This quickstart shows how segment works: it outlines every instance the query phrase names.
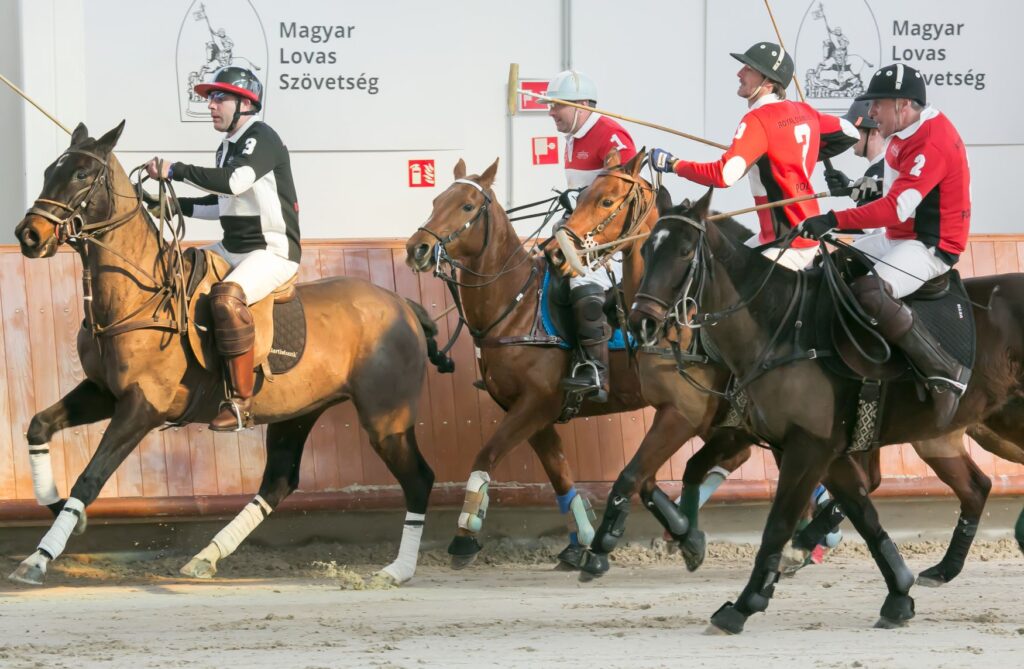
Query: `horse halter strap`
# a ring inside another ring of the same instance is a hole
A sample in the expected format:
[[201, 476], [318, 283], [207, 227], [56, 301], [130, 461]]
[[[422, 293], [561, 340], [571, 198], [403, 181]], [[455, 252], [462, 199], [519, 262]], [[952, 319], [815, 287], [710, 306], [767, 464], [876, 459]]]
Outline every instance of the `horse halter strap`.
[[419, 226], [418, 230], [425, 232], [435, 238], [442, 247], [452, 242], [474, 225], [482, 214], [485, 219], [485, 236], [483, 244], [485, 247], [489, 239], [489, 207], [492, 202], [491, 198], [479, 184], [471, 180], [462, 178], [464, 179], [456, 179], [452, 184], [463, 184], [471, 186], [481, 194], [484, 200], [483, 204], [479, 207], [476, 214], [464, 224], [445, 237], [442, 237], [433, 231], [423, 226]]
[[[116, 221], [109, 219], [93, 224], [86, 223], [84, 216], [79, 210], [88, 207], [97, 188], [104, 183], [110, 188], [108, 177], [110, 168], [107, 160], [92, 152], [81, 149], [68, 149], [62, 156], [62, 158], [72, 154], [80, 154], [98, 162], [102, 168], [100, 174], [88, 185], [75, 192], [67, 203], [44, 198], [37, 198], [27, 213], [41, 217], [53, 223], [56, 228], [56, 235], [59, 243], [76, 239], [82, 232], [122, 223], [130, 218], [132, 214]], [[51, 212], [41, 208], [40, 205], [47, 205], [59, 208], [67, 212], [67, 216], [61, 218]], [[110, 207], [114, 208], [111, 200]]]
[[[634, 176], [617, 170], [609, 169], [598, 173], [598, 179], [602, 176], [612, 176], [631, 183], [629, 191], [618, 206], [611, 212], [596, 226], [581, 236], [570, 228], [566, 227], [562, 228], [580, 245], [582, 251], [586, 253], [588, 246], [595, 246], [594, 237], [604, 231], [606, 227], [612, 223], [622, 211], [641, 200], [640, 196], [641, 190], [651, 190]], [[634, 218], [628, 225], [623, 225], [622, 229], [616, 240], [628, 236], [634, 232], [644, 218], [647, 208], [641, 210], [634, 207]], [[609, 252], [602, 253], [598, 258], [615, 253], [617, 250], [613, 249]]]

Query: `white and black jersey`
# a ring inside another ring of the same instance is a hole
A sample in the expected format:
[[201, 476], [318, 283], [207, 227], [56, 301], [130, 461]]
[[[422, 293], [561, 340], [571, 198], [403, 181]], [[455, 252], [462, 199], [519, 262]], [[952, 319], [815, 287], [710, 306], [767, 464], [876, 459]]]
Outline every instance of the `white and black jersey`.
[[263, 122], [252, 119], [230, 138], [225, 138], [216, 153], [216, 167], [210, 168], [178, 163], [172, 165], [171, 179], [183, 181], [212, 194], [198, 198], [180, 198], [182, 213], [186, 216], [212, 220], [219, 219], [222, 227], [224, 248], [233, 253], [244, 253], [264, 249], [294, 262], [299, 262], [301, 253], [297, 201], [288, 151], [275, 131]]

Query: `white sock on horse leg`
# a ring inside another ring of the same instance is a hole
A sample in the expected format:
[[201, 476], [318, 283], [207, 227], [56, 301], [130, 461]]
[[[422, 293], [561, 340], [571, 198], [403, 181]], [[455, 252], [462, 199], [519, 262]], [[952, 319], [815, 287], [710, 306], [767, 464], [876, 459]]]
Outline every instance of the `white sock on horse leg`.
[[468, 480], [466, 488], [466, 496], [463, 507], [458, 519], [458, 527], [474, 532], [479, 531], [482, 519], [486, 512], [487, 504], [487, 492], [485, 488], [490, 482], [489, 474], [484, 471], [472, 471]]
[[[237, 516], [214, 537], [211, 543], [219, 550], [219, 558], [226, 557], [235, 551], [240, 544], [274, 509], [258, 494]], [[195, 557], [202, 557], [205, 550]]]
[[57, 558], [64, 550], [69, 537], [76, 526], [85, 507], [81, 501], [72, 497], [67, 500], [62, 511], [57, 517], [48, 531], [40, 542], [38, 548], [46, 552], [53, 559]]
[[709, 471], [699, 489], [699, 507], [703, 506], [722, 483], [723, 483], [730, 473], [729, 470], [719, 466], [715, 466]]
[[425, 514], [407, 512], [398, 555], [395, 561], [381, 570], [392, 577], [399, 584], [406, 582], [413, 577], [417, 565], [418, 555], [425, 519]]
[[61, 499], [56, 487], [53, 474], [49, 444], [47, 443], [28, 447], [34, 493], [39, 505], [46, 506], [57, 502]]

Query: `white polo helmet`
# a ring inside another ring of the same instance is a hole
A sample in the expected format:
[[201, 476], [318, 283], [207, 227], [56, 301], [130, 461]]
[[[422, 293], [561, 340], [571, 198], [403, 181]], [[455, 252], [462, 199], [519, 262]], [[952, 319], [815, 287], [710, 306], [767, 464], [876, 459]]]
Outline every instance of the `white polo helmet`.
[[588, 100], [597, 101], [597, 90], [595, 85], [589, 77], [575, 70], [567, 70], [560, 73], [550, 81], [545, 95], [551, 98], [575, 102]]

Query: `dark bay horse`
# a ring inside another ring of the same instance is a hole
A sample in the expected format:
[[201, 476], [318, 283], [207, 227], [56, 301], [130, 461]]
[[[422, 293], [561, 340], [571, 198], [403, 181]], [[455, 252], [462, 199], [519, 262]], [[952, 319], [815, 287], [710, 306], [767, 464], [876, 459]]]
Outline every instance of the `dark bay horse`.
[[[438, 256], [458, 265], [462, 276], [458, 288], [467, 323], [479, 349], [481, 373], [488, 392], [507, 413], [474, 461], [457, 533], [448, 549], [455, 569], [472, 563], [482, 546], [477, 538], [488, 503], [489, 472], [517, 444], [527, 439], [543, 466], [569, 524], [570, 544], [559, 556], [561, 568], [578, 568], [584, 547], [590, 544], [594, 533], [589, 504], [576, 494], [572, 475], [554, 426], [562, 410], [563, 394], [560, 384], [568, 369], [570, 352], [551, 345], [532, 345], [520, 340], [517, 345], [498, 345], [500, 339], [526, 336], [534, 330], [544, 262], [528, 254], [491, 189], [497, 170], [497, 160], [482, 175], [467, 177], [465, 164], [460, 160], [454, 171], [456, 182], [434, 199], [433, 210], [426, 223], [407, 242], [407, 263], [415, 272], [436, 269]], [[623, 352], [611, 352], [611, 394], [607, 404], [583, 403], [580, 416], [596, 416], [646, 407], [636, 375]], [[660, 412], [644, 441], [668, 441], [670, 454], [680, 447], [686, 435], [674, 419]], [[656, 508], [655, 515], [666, 527], [678, 531]], [[741, 460], [725, 463], [731, 470], [739, 466]]]
[[[693, 330], [683, 326], [677, 317], [635, 334], [643, 342], [636, 359], [644, 395], [658, 411], [672, 417], [682, 441], [700, 435], [709, 445], [698, 450], [687, 464], [683, 477], [684, 491], [681, 507], [690, 528], [679, 544], [689, 569], [696, 569], [703, 559], [704, 535], [698, 529], [698, 490], [704, 475], [714, 461], [742, 451], [755, 441], [746, 431], [707, 423], [710, 416], [723, 417], [726, 404], [720, 397], [731, 374], [727, 367], [713, 363], [677, 360], [671, 355], [673, 341], [681, 351], [688, 347]], [[580, 271], [578, 254], [588, 247], [650, 232], [661, 214], [673, 210], [669, 194], [663, 189], [656, 194], [640, 176], [643, 152], [623, 166], [613, 151], [603, 171], [581, 195], [571, 218], [567, 221], [560, 246], [552, 253], [554, 262], [563, 272]], [[963, 429], [945, 435], [912, 443], [917, 453], [956, 494], [961, 504], [961, 519], [954, 528], [953, 538], [942, 561], [920, 573], [917, 583], [937, 587], [960, 574], [992, 484], [970, 457], [963, 443]], [[614, 546], [614, 535], [622, 536], [623, 511], [632, 495], [639, 492], [647, 505], [651, 494], [639, 490], [678, 447], [671, 438], [645, 439], [613, 486], [606, 511], [581, 574], [599, 575], [608, 565], [602, 549]], [[645, 239], [638, 238], [618, 246], [589, 253], [587, 257], [596, 263], [618, 251], [623, 251], [626, 301], [632, 305], [645, 266], [640, 250]], [[977, 424], [966, 431], [986, 449], [1006, 459], [1024, 464], [1024, 450]], [[608, 214], [631, 197], [655, 199], [656, 207], [643, 208], [648, 214], [642, 221]], [[752, 233], [730, 217], [717, 221], [718, 229], [735, 242], [744, 242]], [[873, 491], [882, 482], [877, 454], [857, 458], [865, 472]], [[803, 564], [808, 551], [806, 546], [793, 546], [784, 553], [783, 566], [790, 569]], [[683, 366], [691, 381], [686, 381], [678, 371]]]
[[[914, 616], [914, 603], [908, 591], [915, 580], [893, 542], [881, 526], [861, 470], [846, 453], [851, 441], [850, 429], [861, 384], [834, 374], [822, 361], [798, 349], [791, 332], [795, 305], [802, 298], [811, 302], [824, 285], [807, 272], [771, 272], [773, 264], [757, 252], [733, 241], [708, 219], [711, 190], [699, 202], [678, 207], [662, 218], [642, 247], [647, 270], [629, 318], [632, 327], [645, 328], [644, 320], [660, 322], [684, 290], [689, 293], [699, 313], [695, 322], [701, 323], [750, 400], [748, 416], [751, 429], [782, 451], [779, 481], [749, 582], [735, 603], [727, 602], [712, 616], [709, 631], [740, 633], [748, 616], [767, 609], [779, 574], [782, 552], [811, 491], [822, 478], [865, 541], [889, 588], [878, 623], [881, 628], [901, 625]], [[1004, 440], [1024, 445], [1021, 409], [1024, 391], [1024, 274], [1010, 274], [972, 279], [965, 284], [975, 307], [977, 350], [973, 376], [950, 428], [957, 430], [980, 423]], [[931, 402], [919, 400], [915, 382], [891, 382], [885, 397], [879, 444], [893, 444], [940, 438], [950, 430], [938, 428]], [[775, 367], [763, 363], [769, 359], [792, 361]], [[686, 289], [687, 276], [696, 279]]]
[[[174, 268], [183, 258], [141, 207], [139, 193], [112, 153], [125, 122], [95, 140], [81, 123], [73, 133], [70, 146], [46, 169], [42, 193], [15, 230], [25, 257], [52, 258], [61, 244], [69, 244], [82, 256], [86, 319], [76, 342], [86, 379], [54, 405], [34, 416], [27, 433], [37, 499], [52, 510], [57, 518], [35, 552], [9, 577], [16, 583], [42, 584], [48, 563], [61, 554], [72, 531], [84, 528], [85, 510], [120, 463], [150, 431], [169, 422], [207, 422], [215, 414], [222, 391], [220, 374], [208, 372], [199, 364], [187, 341], [197, 331], [182, 327], [183, 281], [191, 268], [186, 255], [181, 274]], [[372, 444], [402, 486], [407, 508], [406, 525], [398, 559], [382, 572], [396, 583], [411, 578], [434, 474], [418, 450], [413, 429], [429, 347], [436, 353], [436, 328], [422, 308], [366, 281], [337, 277], [296, 286], [306, 314], [306, 351], [293, 369], [258, 384], [253, 407], [256, 423], [267, 423], [267, 463], [258, 496], [183, 570], [191, 576], [211, 576], [219, 559], [228, 555], [298, 485], [300, 460], [308, 434], [322, 411], [351, 398]], [[57, 431], [110, 418], [97, 449], [65, 500], [60, 499], [52, 482], [47, 444]]]

